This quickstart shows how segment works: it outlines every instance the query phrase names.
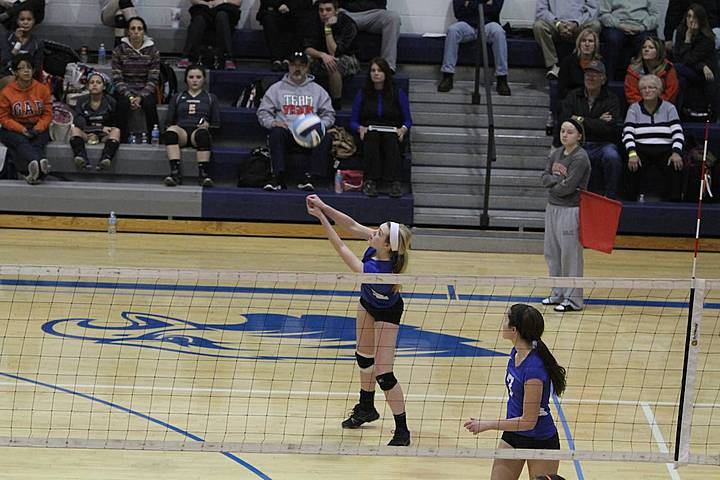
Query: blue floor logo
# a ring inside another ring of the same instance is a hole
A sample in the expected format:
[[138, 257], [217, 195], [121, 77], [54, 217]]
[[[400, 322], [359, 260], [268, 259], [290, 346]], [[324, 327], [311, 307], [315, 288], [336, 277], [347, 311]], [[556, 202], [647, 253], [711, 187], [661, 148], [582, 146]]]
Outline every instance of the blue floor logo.
[[[303, 315], [298, 317], [271, 313], [251, 313], [243, 315], [245, 321], [234, 324], [205, 324], [150, 313], [122, 312], [123, 324], [88, 318], [70, 318], [50, 320], [41, 327], [49, 335], [107, 345], [125, 346], [174, 352], [191, 355], [224, 358], [275, 360], [354, 360], [355, 340], [355, 318], [326, 315]], [[397, 357], [473, 357], [500, 356], [504, 353], [474, 346], [476, 339], [429, 331], [410, 325], [400, 325], [397, 346]]]

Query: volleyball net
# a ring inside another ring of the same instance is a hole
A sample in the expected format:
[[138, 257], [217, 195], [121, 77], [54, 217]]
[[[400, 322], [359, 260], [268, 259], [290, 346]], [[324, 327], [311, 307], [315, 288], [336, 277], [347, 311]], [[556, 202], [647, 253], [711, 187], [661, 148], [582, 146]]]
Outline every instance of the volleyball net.
[[[463, 277], [302, 273], [242, 273], [232, 272], [4, 266], [0, 270], [0, 445], [180, 450], [552, 458], [720, 464], [720, 281]], [[505, 374], [511, 344], [501, 338], [500, 327], [509, 307], [516, 302], [535, 305], [545, 317], [544, 341], [567, 372], [568, 388], [563, 396], [551, 398], [551, 411], [561, 438], [560, 452], [496, 450], [502, 431], [470, 435], [461, 425], [469, 418], [504, 419], [507, 397]], [[355, 321], [360, 283], [400, 283], [406, 308], [399, 331], [394, 372], [404, 391], [412, 445], [406, 448], [385, 447], [395, 422], [378, 388], [375, 401], [381, 419], [354, 430], [343, 430], [340, 425], [358, 399], [359, 375], [355, 359]], [[583, 311], [561, 314], [539, 304], [553, 286], [583, 287], [587, 305]]]

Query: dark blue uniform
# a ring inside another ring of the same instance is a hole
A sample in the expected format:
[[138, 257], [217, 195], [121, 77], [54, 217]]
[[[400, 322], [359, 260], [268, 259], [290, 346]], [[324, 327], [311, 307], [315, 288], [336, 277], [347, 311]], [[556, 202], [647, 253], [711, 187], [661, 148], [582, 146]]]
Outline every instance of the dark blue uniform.
[[220, 124], [220, 114], [218, 101], [214, 94], [209, 93], [205, 91], [201, 91], [197, 96], [193, 97], [188, 91], [184, 91], [173, 96], [168, 105], [168, 110], [167, 125], [177, 125], [189, 131], [195, 130], [203, 118], [213, 127], [218, 127]]
[[[394, 289], [394, 284], [361, 284], [361, 305], [373, 316], [376, 321], [384, 321], [390, 323], [399, 324], [403, 312], [404, 304], [399, 292]], [[362, 259], [363, 265], [363, 273], [375, 273], [382, 274], [393, 273], [392, 268], [392, 261], [388, 260], [378, 260], [373, 258], [376, 253], [375, 248], [369, 247], [366, 251]]]
[[115, 115], [116, 109], [116, 102], [114, 98], [104, 93], [101, 102], [98, 108], [93, 110], [91, 106], [91, 98], [89, 94], [79, 97], [75, 106], [75, 115], [74, 122], [75, 126], [89, 134], [94, 134], [101, 136], [104, 134], [103, 127], [116, 127], [116, 119]]

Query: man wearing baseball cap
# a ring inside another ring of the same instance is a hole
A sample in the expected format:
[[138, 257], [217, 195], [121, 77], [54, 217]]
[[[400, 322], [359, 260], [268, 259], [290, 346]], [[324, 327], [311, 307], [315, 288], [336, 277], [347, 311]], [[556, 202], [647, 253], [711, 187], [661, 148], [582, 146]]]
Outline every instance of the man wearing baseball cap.
[[[620, 100], [606, 85], [606, 69], [601, 61], [593, 60], [584, 69], [584, 87], [570, 91], [562, 103], [558, 125], [573, 116], [582, 117], [585, 135], [583, 147], [588, 154], [592, 165], [589, 187], [591, 191], [613, 198], [619, 198], [619, 190], [623, 167], [622, 160], [616, 144], [619, 138], [618, 122], [622, 121], [621, 114]], [[556, 126], [553, 146], [559, 146], [559, 130]]]

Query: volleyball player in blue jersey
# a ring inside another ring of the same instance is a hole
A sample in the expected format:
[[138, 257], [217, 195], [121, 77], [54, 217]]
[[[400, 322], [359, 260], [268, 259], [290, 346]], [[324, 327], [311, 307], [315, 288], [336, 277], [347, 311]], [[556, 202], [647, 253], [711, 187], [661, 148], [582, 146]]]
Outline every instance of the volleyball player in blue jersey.
[[[502, 336], [513, 343], [505, 378], [508, 395], [506, 420], [481, 420], [472, 418], [463, 425], [474, 434], [489, 430], [504, 430], [503, 434], [497, 448], [534, 449], [559, 449], [559, 438], [549, 407], [551, 392], [561, 395], [566, 387], [566, 371], [557, 362], [541, 338], [544, 328], [544, 321], [540, 312], [533, 307], [525, 304], [515, 304], [509, 310], [502, 326]], [[491, 480], [514, 480], [519, 478], [526, 460], [522, 459], [495, 459], [492, 470]], [[528, 460], [527, 461], [530, 478], [557, 473], [559, 464], [557, 460]]]
[[213, 187], [213, 182], [209, 175], [208, 166], [211, 158], [212, 142], [210, 128], [216, 128], [220, 126], [220, 112], [218, 100], [215, 95], [203, 89], [207, 78], [205, 69], [200, 65], [191, 65], [185, 70], [185, 81], [188, 89], [176, 94], [169, 100], [167, 119], [167, 129], [162, 135], [162, 140], [165, 145], [170, 166], [170, 173], [164, 180], [165, 185], [171, 187], [182, 184], [181, 153], [181, 148], [190, 145], [196, 148], [196, 157], [198, 165], [198, 183], [204, 187]]
[[[383, 391], [394, 416], [395, 424], [394, 434], [388, 446], [410, 446], [410, 434], [406, 421], [405, 403], [403, 392], [393, 372], [393, 368], [398, 330], [404, 306], [398, 285], [386, 284], [362, 284], [360, 303], [357, 312], [356, 335], [357, 343], [355, 356], [359, 367], [361, 380], [360, 401], [353, 409], [348, 419], [342, 422], [342, 428], [355, 429], [365, 423], [377, 420], [380, 416], [374, 405], [375, 380]], [[331, 244], [348, 267], [356, 273], [403, 273], [407, 267], [411, 233], [407, 226], [392, 222], [383, 223], [377, 230], [363, 226], [347, 215], [327, 205], [316, 195], [309, 195], [307, 199], [308, 212], [320, 220]], [[347, 230], [356, 237], [367, 240], [369, 245], [361, 260], [346, 246], [332, 227], [330, 219], [338, 226]]]

